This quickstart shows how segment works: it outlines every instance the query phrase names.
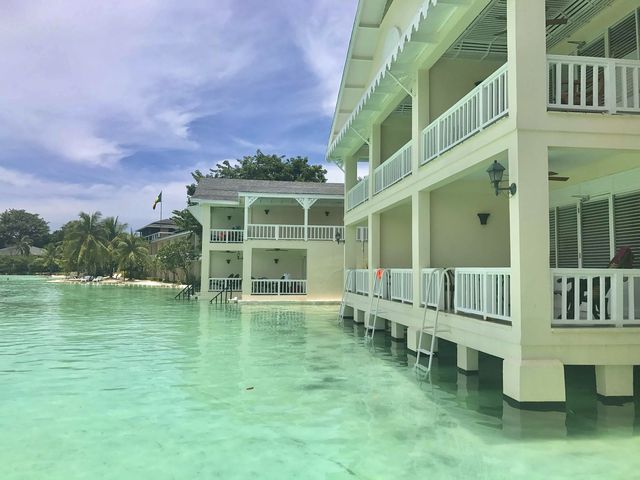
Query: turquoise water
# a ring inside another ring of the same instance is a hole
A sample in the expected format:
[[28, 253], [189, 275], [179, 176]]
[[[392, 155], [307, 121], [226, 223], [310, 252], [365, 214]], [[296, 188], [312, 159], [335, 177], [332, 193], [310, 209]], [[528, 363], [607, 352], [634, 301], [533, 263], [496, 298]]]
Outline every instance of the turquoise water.
[[0, 479], [260, 479], [376, 479], [420, 477], [434, 479], [495, 479], [532, 478], [631, 479], [640, 477], [639, 405], [605, 406], [594, 397], [591, 369], [568, 369], [569, 399], [566, 412], [521, 412], [502, 402], [499, 359], [481, 357], [481, 375], [466, 377], [456, 373], [454, 349], [443, 343], [432, 383], [415, 381], [405, 348], [379, 335], [374, 349], [365, 346], [357, 326], [347, 322], [343, 328], [335, 324], [335, 306], [229, 306], [223, 309], [195, 302], [174, 302], [171, 290], [52, 284], [35, 277], [0, 277]]

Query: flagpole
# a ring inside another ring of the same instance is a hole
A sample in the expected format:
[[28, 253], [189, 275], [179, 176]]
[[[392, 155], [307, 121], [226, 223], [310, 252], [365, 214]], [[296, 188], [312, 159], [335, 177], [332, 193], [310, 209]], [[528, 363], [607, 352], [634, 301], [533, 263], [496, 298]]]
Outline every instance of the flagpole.
[[163, 216], [163, 203], [161, 200], [160, 205], [160, 220], [162, 220]]

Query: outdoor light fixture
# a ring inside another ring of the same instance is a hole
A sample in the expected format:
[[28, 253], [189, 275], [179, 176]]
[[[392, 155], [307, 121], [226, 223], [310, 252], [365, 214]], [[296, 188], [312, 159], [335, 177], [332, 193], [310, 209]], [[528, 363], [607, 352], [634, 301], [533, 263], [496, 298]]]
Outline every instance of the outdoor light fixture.
[[265, 215], [268, 215], [270, 210], [269, 209], [265, 209], [264, 211]]
[[237, 255], [237, 260], [243, 260], [243, 258], [240, 252], [238, 252]]
[[226, 261], [227, 264], [230, 264], [231, 260], [232, 259], [227, 258]]
[[230, 215], [228, 215], [227, 218], [229, 221], [231, 220], [232, 216]]
[[335, 233], [335, 237], [334, 237], [337, 244], [345, 243], [345, 241], [346, 240], [342, 239], [342, 235], [339, 229], [336, 229]]
[[324, 215], [328, 217], [330, 213], [329, 211], [325, 211], [324, 213], [326, 214]]
[[274, 258], [274, 263], [277, 264], [279, 263], [279, 258]]
[[486, 225], [489, 217], [490, 215], [490, 213], [478, 213], [477, 215], [480, 221], [481, 226], [482, 225]]
[[492, 165], [486, 170], [490, 178], [490, 181], [495, 190], [496, 195], [499, 195], [500, 191], [507, 191], [513, 196], [516, 192], [516, 185], [517, 184], [513, 183], [507, 187], [500, 187], [500, 184], [502, 181], [505, 169], [498, 161], [494, 161]]

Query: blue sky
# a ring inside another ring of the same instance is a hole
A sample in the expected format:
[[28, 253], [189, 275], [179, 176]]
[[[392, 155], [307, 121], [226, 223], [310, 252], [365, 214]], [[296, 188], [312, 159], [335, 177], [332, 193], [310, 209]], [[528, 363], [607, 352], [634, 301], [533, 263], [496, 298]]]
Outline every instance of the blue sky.
[[[189, 172], [197, 168], [205, 170], [223, 160], [254, 153], [259, 148], [268, 153], [308, 156], [312, 163], [322, 163], [357, 0], [112, 0], [108, 2], [88, 2], [81, 0], [4, 0], [0, 5], [0, 162], [0, 209], [21, 208], [41, 214], [54, 229], [80, 212], [100, 210], [106, 215], [118, 215], [136, 229], [158, 216], [150, 207], [159, 190], [163, 191], [165, 213], [185, 205], [185, 184], [190, 182]], [[341, 172], [333, 165], [328, 165], [330, 181], [342, 181]]]

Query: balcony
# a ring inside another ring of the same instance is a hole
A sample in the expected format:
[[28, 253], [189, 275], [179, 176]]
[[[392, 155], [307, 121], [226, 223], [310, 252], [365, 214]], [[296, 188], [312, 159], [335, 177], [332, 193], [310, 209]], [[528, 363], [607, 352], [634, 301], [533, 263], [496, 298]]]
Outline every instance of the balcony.
[[374, 172], [374, 194], [377, 194], [390, 187], [412, 173], [412, 167], [411, 163], [412, 151], [411, 141], [402, 147], [387, 160], [377, 167]]
[[621, 113], [640, 113], [640, 61], [590, 57], [548, 55], [547, 59], [548, 73], [548, 110], [591, 112], [599, 112], [612, 114]]
[[350, 210], [365, 202], [369, 199], [369, 176], [365, 177], [347, 192], [347, 210]]
[[425, 129], [422, 133], [423, 157], [420, 164], [425, 164], [434, 159], [508, 114], [508, 68], [505, 64], [429, 125]]
[[275, 295], [279, 296], [290, 295], [306, 295], [307, 289], [307, 280], [268, 279], [252, 279], [251, 291], [252, 295]]
[[[289, 240], [312, 241], [335, 241], [336, 233], [339, 233], [341, 238], [344, 238], [344, 226], [318, 225], [308, 225], [305, 229], [305, 225], [285, 225], [263, 224], [251, 224], [247, 226], [247, 240]], [[212, 229], [210, 232], [210, 243], [242, 243], [245, 238], [243, 230], [233, 229]]]
[[233, 292], [238, 292], [242, 291], [242, 278], [237, 277], [228, 277], [226, 278], [209, 278], [209, 292], [221, 291], [225, 290]]
[[210, 233], [210, 243], [243, 243], [244, 232], [238, 229], [212, 229]]

